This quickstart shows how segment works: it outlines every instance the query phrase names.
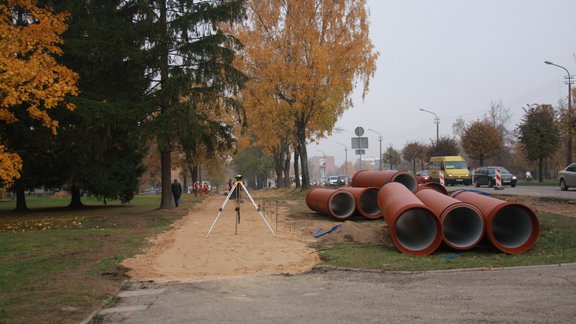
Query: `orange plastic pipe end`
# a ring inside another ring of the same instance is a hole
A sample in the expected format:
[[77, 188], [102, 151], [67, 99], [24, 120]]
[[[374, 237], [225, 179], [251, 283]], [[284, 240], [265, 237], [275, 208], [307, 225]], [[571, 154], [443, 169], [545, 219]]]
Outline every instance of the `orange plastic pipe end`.
[[391, 239], [396, 247], [403, 253], [420, 256], [428, 255], [434, 252], [440, 245], [443, 237], [441, 224], [438, 218], [431, 209], [422, 203], [407, 187], [400, 183], [395, 182], [391, 182], [382, 186], [379, 190], [377, 199], [378, 205], [387, 223]]
[[437, 191], [431, 187], [423, 188], [414, 193], [424, 204], [432, 209], [439, 218], [442, 225], [443, 233], [443, 240], [445, 244], [456, 250], [469, 250], [478, 244], [483, 238], [485, 231], [485, 224], [484, 219], [480, 211], [474, 206], [451, 197]]
[[448, 191], [445, 186], [439, 183], [431, 182], [428, 183], [419, 185], [415, 192], [417, 192], [424, 189], [432, 189], [437, 191], [445, 195], [448, 195]]
[[485, 219], [486, 229], [486, 235], [492, 244], [501, 251], [510, 254], [516, 254], [524, 252], [528, 250], [534, 246], [538, 238], [539, 232], [539, 222], [535, 213], [528, 207], [520, 203], [510, 202], [490, 197], [477, 193], [465, 191], [452, 192], [452, 197], [472, 205], [479, 209]]
[[350, 193], [340, 189], [318, 188], [313, 188], [306, 193], [306, 204], [310, 209], [322, 214], [329, 215], [340, 220], [344, 220], [350, 218], [353, 214], [355, 210], [355, 201], [353, 195]]
[[351, 180], [351, 187], [375, 187], [379, 188], [388, 183], [393, 182], [397, 182], [402, 184], [407, 187], [410, 191], [414, 192], [417, 188], [417, 181], [414, 175], [408, 172], [397, 171], [395, 170], [375, 171], [361, 170], [354, 174]]
[[354, 197], [355, 201], [356, 211], [363, 216], [369, 219], [377, 219], [383, 216], [382, 215], [381, 211], [378, 207], [377, 200], [378, 188], [374, 187], [343, 187], [340, 189], [351, 193]]

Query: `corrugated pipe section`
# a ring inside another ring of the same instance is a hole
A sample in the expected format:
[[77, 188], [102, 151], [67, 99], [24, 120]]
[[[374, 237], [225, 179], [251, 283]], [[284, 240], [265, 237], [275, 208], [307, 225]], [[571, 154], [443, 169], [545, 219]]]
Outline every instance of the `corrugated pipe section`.
[[485, 228], [484, 219], [477, 208], [467, 203], [463, 202], [437, 191], [432, 187], [423, 187], [414, 194], [425, 204], [432, 209], [439, 218], [442, 225], [444, 238], [443, 239], [444, 243], [453, 248], [459, 250], [467, 250], [472, 248], [478, 244], [483, 237]]
[[414, 175], [408, 172], [396, 171], [397, 170], [376, 171], [360, 170], [354, 174], [351, 180], [351, 187], [375, 187], [379, 188], [390, 182], [397, 182], [402, 184], [413, 192], [417, 189], [417, 181]]
[[373, 187], [366, 187], [362, 188], [358, 187], [341, 187], [341, 190], [347, 191], [353, 195], [355, 202], [356, 211], [363, 216], [369, 219], [377, 219], [383, 216], [377, 204], [377, 197], [379, 188]]
[[341, 220], [347, 219], [352, 216], [355, 210], [355, 201], [354, 197], [351, 193], [341, 189], [315, 188], [307, 192], [306, 197], [306, 203], [309, 208], [319, 213], [328, 215]]
[[510, 254], [515, 254], [524, 252], [533, 247], [537, 240], [539, 233], [539, 222], [534, 212], [526, 206], [520, 203], [510, 202], [486, 196], [478, 193], [461, 190], [451, 194], [452, 197], [475, 206], [481, 212], [486, 224], [486, 235], [492, 244], [501, 251]]
[[387, 223], [391, 239], [394, 244], [401, 252], [409, 254], [422, 256], [430, 254], [434, 252], [442, 242], [442, 228], [439, 220], [432, 210], [421, 202], [407, 187], [400, 183], [394, 182], [390, 182], [381, 187], [379, 190], [377, 198], [378, 205]]

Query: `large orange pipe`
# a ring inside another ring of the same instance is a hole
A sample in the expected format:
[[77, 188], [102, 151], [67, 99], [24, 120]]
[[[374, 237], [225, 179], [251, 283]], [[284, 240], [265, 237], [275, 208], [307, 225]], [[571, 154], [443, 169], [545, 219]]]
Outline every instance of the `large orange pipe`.
[[380, 171], [376, 171], [360, 170], [354, 174], [351, 180], [351, 187], [375, 187], [379, 188], [386, 184], [390, 182], [397, 182], [402, 184], [408, 188], [412, 192], [416, 190], [417, 186], [417, 181], [415, 177], [411, 173], [393, 170]]
[[421, 202], [407, 187], [400, 183], [394, 182], [390, 182], [381, 187], [379, 190], [377, 199], [378, 205], [387, 223], [390, 236], [394, 244], [401, 252], [409, 254], [422, 256], [430, 254], [434, 252], [442, 242], [442, 228], [439, 220], [432, 210]]
[[437, 191], [445, 195], [448, 195], [448, 192], [445, 186], [439, 183], [433, 182], [429, 182], [429, 183], [418, 185], [418, 186], [415, 192], [426, 189], [432, 189]]
[[490, 197], [477, 193], [465, 191], [452, 192], [452, 197], [472, 205], [479, 209], [485, 219], [486, 229], [486, 235], [493, 245], [503, 252], [510, 254], [515, 254], [524, 252], [533, 247], [537, 240], [539, 233], [539, 222], [536, 215], [531, 209], [524, 205], [519, 203], [506, 201]]
[[453, 248], [459, 250], [467, 250], [472, 248], [478, 244], [483, 237], [485, 228], [484, 219], [480, 212], [476, 207], [446, 195], [431, 188], [418, 190], [415, 194], [424, 204], [432, 209], [439, 218], [443, 229], [443, 239], [444, 243]]
[[352, 216], [355, 210], [355, 201], [353, 195], [346, 191], [340, 189], [318, 188], [313, 188], [306, 193], [306, 204], [310, 209], [322, 214], [329, 215], [335, 218], [342, 220], [346, 219]]
[[378, 206], [377, 202], [378, 188], [374, 187], [342, 187], [341, 189], [350, 193], [354, 196], [355, 201], [356, 211], [363, 216], [370, 219], [377, 219], [383, 216]]

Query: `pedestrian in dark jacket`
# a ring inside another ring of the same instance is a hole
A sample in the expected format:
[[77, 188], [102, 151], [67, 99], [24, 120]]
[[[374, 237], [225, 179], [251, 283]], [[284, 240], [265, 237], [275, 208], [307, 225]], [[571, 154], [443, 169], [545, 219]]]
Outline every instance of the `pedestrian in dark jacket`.
[[182, 187], [180, 183], [179, 183], [177, 179], [174, 179], [174, 181], [171, 185], [171, 189], [174, 199], [176, 207], [179, 207], [180, 197], [182, 193]]

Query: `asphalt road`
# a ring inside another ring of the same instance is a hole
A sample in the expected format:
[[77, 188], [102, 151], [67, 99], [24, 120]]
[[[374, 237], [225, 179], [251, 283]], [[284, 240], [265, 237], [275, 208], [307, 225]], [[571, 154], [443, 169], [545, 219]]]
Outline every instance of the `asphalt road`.
[[464, 322], [501, 323], [573, 323], [576, 316], [576, 264], [541, 266], [484, 270], [435, 271], [418, 273], [398, 272], [375, 272], [331, 270], [292, 276], [264, 276], [239, 279], [218, 280], [190, 283], [157, 284], [151, 283], [132, 283], [128, 290], [120, 293], [120, 301], [116, 308], [104, 309], [99, 316], [103, 323], [334, 323], [460, 323]]
[[519, 185], [513, 188], [505, 185], [503, 190], [497, 190], [483, 186], [479, 188], [472, 186], [453, 186], [447, 187], [449, 192], [462, 189], [469, 190], [476, 190], [502, 195], [518, 195], [558, 199], [569, 200], [576, 200], [576, 188], [571, 188], [567, 191], [561, 191], [559, 186], [525, 186]]

